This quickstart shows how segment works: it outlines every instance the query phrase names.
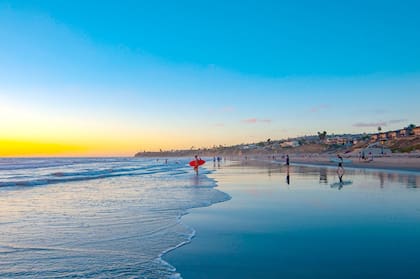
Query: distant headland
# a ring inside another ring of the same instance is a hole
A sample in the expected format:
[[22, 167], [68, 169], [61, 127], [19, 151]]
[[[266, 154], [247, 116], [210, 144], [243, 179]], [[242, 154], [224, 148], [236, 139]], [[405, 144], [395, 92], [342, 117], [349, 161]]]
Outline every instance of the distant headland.
[[178, 157], [191, 156], [198, 154], [201, 156], [237, 156], [270, 155], [275, 156], [283, 154], [334, 154], [339, 153], [352, 154], [360, 156], [364, 151], [368, 152], [374, 152], [378, 155], [386, 156], [403, 153], [415, 156], [420, 156], [420, 127], [413, 124], [399, 130], [383, 131], [380, 126], [377, 133], [365, 134], [328, 134], [326, 131], [320, 132], [316, 135], [304, 136], [279, 140], [268, 139], [260, 142], [227, 146], [215, 146], [207, 148], [195, 148], [176, 150], [145, 151], [136, 153], [134, 157]]

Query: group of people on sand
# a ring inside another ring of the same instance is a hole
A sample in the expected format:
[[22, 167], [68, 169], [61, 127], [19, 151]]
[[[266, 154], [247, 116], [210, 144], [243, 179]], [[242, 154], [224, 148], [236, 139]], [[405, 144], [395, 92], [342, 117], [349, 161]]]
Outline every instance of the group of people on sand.
[[222, 160], [222, 157], [218, 156], [216, 157], [215, 155], [213, 158], [213, 164], [214, 168], [216, 165], [216, 161], [217, 161], [217, 165], [220, 169], [220, 164]]
[[[339, 154], [337, 154], [337, 158], [339, 159], [337, 171], [336, 170], [339, 180], [340, 183], [343, 183], [343, 177], [345, 173], [345, 171], [343, 165], [343, 157]], [[285, 164], [287, 167], [287, 174], [286, 178], [287, 184], [290, 184], [290, 177], [289, 172], [290, 160], [289, 155], [286, 155], [286, 160]]]
[[[197, 175], [198, 175], [200, 163], [201, 160], [202, 162], [202, 160], [200, 156], [195, 154], [193, 162], [195, 161], [194, 165], [193, 163], [193, 168], [196, 174]], [[220, 164], [222, 160], [222, 157], [218, 156], [214, 156], [213, 159], [214, 166], [216, 166], [216, 161], [218, 166], [220, 169]], [[226, 158], [223, 159], [226, 161]]]
[[369, 152], [368, 155], [366, 155], [364, 150], [360, 152], [359, 153], [359, 161], [365, 162], [369, 162], [373, 161], [373, 157], [374, 157], [372, 152]]

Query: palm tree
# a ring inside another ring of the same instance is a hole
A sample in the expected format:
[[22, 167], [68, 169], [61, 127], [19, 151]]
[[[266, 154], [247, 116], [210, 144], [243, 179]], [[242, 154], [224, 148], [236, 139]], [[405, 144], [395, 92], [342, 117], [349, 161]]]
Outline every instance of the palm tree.
[[413, 124], [411, 124], [406, 128], [407, 130], [408, 135], [413, 135], [414, 134], [413, 129], [417, 126]]
[[319, 132], [318, 133], [319, 139], [321, 140], [325, 140], [326, 138], [327, 132], [325, 131], [321, 132], [323, 133]]

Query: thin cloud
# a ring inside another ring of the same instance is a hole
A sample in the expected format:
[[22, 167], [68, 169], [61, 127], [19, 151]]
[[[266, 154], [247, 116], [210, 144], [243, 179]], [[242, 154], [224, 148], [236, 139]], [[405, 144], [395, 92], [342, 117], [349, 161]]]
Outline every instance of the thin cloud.
[[248, 118], [250, 119], [245, 119], [241, 121], [248, 124], [264, 123], [268, 124], [272, 122], [272, 120], [270, 119], [262, 119], [252, 118]]
[[397, 119], [393, 120], [389, 120], [388, 123], [391, 124], [396, 124], [406, 122], [409, 120], [407, 119]]
[[254, 124], [257, 123], [257, 119], [255, 118], [248, 118], [250, 119], [246, 119], [242, 120], [242, 122], [250, 124]]
[[380, 122], [360, 122], [353, 124], [353, 127], [374, 127], [383, 126], [387, 126], [387, 122], [382, 121]]
[[359, 122], [352, 125], [355, 127], [373, 127], [384, 126], [406, 122], [409, 121], [406, 119], [392, 119], [394, 120], [375, 122]]

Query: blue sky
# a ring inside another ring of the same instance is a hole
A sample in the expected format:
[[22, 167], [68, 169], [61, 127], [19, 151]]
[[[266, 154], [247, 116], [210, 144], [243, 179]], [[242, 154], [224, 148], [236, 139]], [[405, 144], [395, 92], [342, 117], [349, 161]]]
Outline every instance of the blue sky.
[[[85, 146], [86, 154], [98, 154], [127, 155], [138, 150], [165, 149], [240, 143], [308, 134], [325, 130], [331, 133], [356, 132], [373, 132], [379, 124], [387, 130], [420, 123], [420, 38], [417, 34], [420, 27], [420, 3], [415, 1], [290, 1], [5, 1], [0, 0], [0, 111], [2, 118], [0, 139], [32, 140], [64, 143], [71, 140]], [[100, 140], [102, 149], [92, 147]]]

